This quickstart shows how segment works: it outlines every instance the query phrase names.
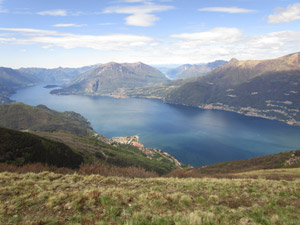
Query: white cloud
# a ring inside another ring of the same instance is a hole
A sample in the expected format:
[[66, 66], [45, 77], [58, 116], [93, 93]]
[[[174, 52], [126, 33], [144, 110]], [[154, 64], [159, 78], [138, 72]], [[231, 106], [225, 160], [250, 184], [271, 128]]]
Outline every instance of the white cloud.
[[[219, 59], [230, 60], [231, 58], [246, 59], [262, 59], [273, 58], [298, 51], [300, 51], [300, 32], [290, 31], [273, 32], [260, 35], [247, 35], [241, 30], [234, 28], [221, 27], [201, 32], [193, 33], [173, 34], [170, 38], [158, 40], [148, 36], [127, 34], [91, 35], [84, 35], [60, 32], [53, 30], [41, 30], [26, 28], [0, 28], [0, 44], [6, 45], [17, 45], [21, 48], [26, 49], [30, 52], [31, 45], [36, 45], [48, 51], [60, 50], [62, 55], [67, 55], [69, 59], [64, 62], [63, 66], [71, 66], [86, 65], [95, 63], [112, 61], [125, 62], [131, 62], [142, 61], [148, 64], [174, 64], [197, 63], [213, 61]], [[52, 66], [59, 65], [63, 61], [56, 58], [51, 60]], [[78, 61], [78, 55], [74, 54], [75, 51], [80, 54], [80, 61]], [[42, 63], [48, 63], [49, 60], [41, 60]], [[71, 51], [63, 51], [64, 49], [76, 49]], [[86, 49], [92, 49], [87, 52]], [[53, 48], [60, 47], [60, 49]]]
[[275, 10], [275, 14], [271, 15], [269, 15], [268, 19], [268, 23], [275, 24], [285, 22], [291, 22], [296, 20], [300, 20], [300, 3], [295, 3], [297, 4], [290, 5], [286, 8], [278, 8]]
[[[186, 63], [191, 63], [206, 62], [220, 58], [229, 60], [230, 58], [247, 59], [260, 59], [273, 58], [294, 52], [300, 50], [300, 32], [288, 31], [275, 32], [259, 35], [247, 36], [240, 30], [236, 28], [216, 28], [208, 31], [196, 33], [189, 33], [172, 35], [172, 37], [180, 40], [173, 42], [173, 47], [169, 50], [177, 59], [181, 58]], [[169, 58], [172, 58], [171, 54]]]
[[158, 20], [159, 20], [159, 18], [152, 14], [134, 14], [125, 18], [126, 22], [127, 25], [138, 26], [148, 27], [154, 25], [154, 22]]
[[256, 10], [247, 9], [243, 8], [233, 7], [209, 7], [205, 8], [201, 8], [197, 10], [199, 11], [214, 12], [233, 13], [247, 13], [256, 12]]
[[58, 9], [57, 10], [53, 10], [43, 11], [37, 13], [38, 15], [42, 15], [45, 16], [43, 15], [54, 16], [67, 16], [67, 14], [68, 14], [66, 10]]
[[0, 31], [6, 31], [15, 32], [19, 35], [16, 35], [12, 38], [5, 38], [0, 41], [12, 44], [38, 44], [47, 48], [55, 47], [61, 47], [67, 49], [80, 48], [78, 47], [87, 48], [98, 50], [117, 50], [126, 49], [132, 47], [137, 47], [144, 46], [151, 43], [153, 40], [151, 37], [140, 35], [122, 34], [98, 35], [83, 35], [68, 33], [64, 33], [55, 31], [47, 30], [30, 29], [18, 28], [0, 28]]
[[82, 27], [87, 25], [81, 24], [56, 24], [51, 26], [56, 27]]
[[141, 26], [146, 27], [154, 25], [155, 21], [156, 21], [160, 19], [156, 16], [152, 14], [155, 12], [160, 12], [170, 10], [174, 8], [173, 6], [165, 5], [159, 5], [151, 3], [146, 3], [142, 5], [132, 6], [118, 7], [114, 7], [106, 8], [103, 13], [108, 13], [127, 14], [131, 14], [131, 15], [125, 18], [126, 24], [128, 25], [137, 26]]

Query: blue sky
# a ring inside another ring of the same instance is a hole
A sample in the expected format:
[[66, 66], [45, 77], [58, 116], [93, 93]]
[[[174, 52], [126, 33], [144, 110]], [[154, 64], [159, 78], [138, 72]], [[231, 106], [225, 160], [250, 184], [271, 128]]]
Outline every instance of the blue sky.
[[51, 68], [60, 66], [67, 67], [76, 67], [113, 61], [120, 62], [134, 62], [141, 61], [150, 65], [171, 64], [198, 63], [213, 61], [217, 59], [229, 60], [233, 58], [244, 59], [262, 59], [273, 58], [300, 51], [300, 1], [286, 0], [50, 0], [0, 0], [0, 66], [17, 68], [24, 67], [44, 67]]

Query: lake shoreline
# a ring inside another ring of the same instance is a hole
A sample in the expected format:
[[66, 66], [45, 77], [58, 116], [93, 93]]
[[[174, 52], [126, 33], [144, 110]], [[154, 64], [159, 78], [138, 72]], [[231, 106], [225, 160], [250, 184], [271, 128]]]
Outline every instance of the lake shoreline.
[[276, 153], [288, 150], [296, 149], [300, 144], [300, 129], [296, 126], [291, 126], [281, 122], [262, 118], [247, 116], [234, 112], [219, 110], [209, 110], [191, 106], [171, 104], [156, 98], [147, 98], [139, 96], [130, 96], [130, 98], [116, 98], [113, 96], [62, 95], [58, 96], [49, 94], [49, 89], [45, 89], [42, 84], [36, 86], [18, 90], [12, 97], [14, 100], [35, 106], [41, 104], [47, 105], [50, 108], [61, 112], [66, 111], [74, 111], [79, 113], [88, 119], [91, 123], [96, 132], [102, 134], [108, 138], [126, 136], [131, 136], [138, 135], [142, 143], [149, 148], [159, 149], [172, 155], [181, 162], [197, 167], [223, 161], [239, 160], [253, 157]]

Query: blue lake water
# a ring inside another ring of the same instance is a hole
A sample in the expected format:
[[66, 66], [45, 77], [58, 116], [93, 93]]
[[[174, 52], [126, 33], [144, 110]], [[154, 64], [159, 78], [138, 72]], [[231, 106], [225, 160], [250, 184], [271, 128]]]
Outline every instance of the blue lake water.
[[104, 135], [109, 138], [113, 137], [138, 135], [145, 146], [149, 147], [158, 148], [171, 154], [182, 162], [195, 166], [199, 166], [213, 163], [221, 161], [236, 160], [291, 150], [300, 149], [300, 127], [290, 126], [280, 122], [258, 118], [245, 116], [230, 112], [211, 110], [204, 110], [192, 107], [165, 104], [158, 100], [144, 99], [117, 99], [106, 97], [99, 97], [77, 96], [73, 95], [65, 96], [54, 96], [49, 94], [49, 89], [43, 88], [44, 84], [20, 90], [10, 98], [34, 106], [39, 104], [43, 104], [52, 109], [59, 111], [74, 111], [79, 113], [86, 117], [91, 123], [95, 131]]

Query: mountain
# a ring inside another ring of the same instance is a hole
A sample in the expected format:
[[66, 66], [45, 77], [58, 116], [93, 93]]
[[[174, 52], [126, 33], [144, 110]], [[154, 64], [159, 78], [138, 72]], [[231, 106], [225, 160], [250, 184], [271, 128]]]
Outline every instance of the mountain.
[[63, 68], [61, 67], [52, 69], [38, 68], [21, 68], [17, 71], [19, 71], [22, 73], [31, 75], [36, 77], [40, 79], [40, 81], [44, 83], [59, 84], [63, 84], [68, 83], [78, 77], [80, 74], [92, 69], [98, 65], [91, 65], [93, 66], [88, 66], [77, 68]]
[[[165, 92], [160, 91], [163, 100], [168, 103], [180, 104], [194, 106], [209, 109], [218, 109], [232, 111], [251, 116], [255, 116], [278, 120], [291, 124], [300, 125], [300, 53], [295, 53], [275, 59], [265, 60], [254, 60], [240, 61], [236, 59], [232, 59], [228, 64], [217, 68], [205, 76], [192, 79], [188, 79], [183, 82], [177, 82], [175, 85], [169, 84], [169, 87], [165, 87]], [[152, 94], [155, 93], [152, 89]], [[160, 87], [160, 90], [164, 89]]]
[[77, 113], [69, 111], [61, 113], [50, 109], [43, 105], [33, 106], [26, 105], [22, 103], [13, 103], [8, 105], [0, 105], [0, 127], [18, 130], [43, 131], [60, 130], [68, 131], [77, 134], [86, 136], [91, 135], [95, 133], [89, 123], [84, 117]]
[[15, 70], [10, 68], [0, 67], [0, 81], [1, 85], [4, 85], [8, 87], [22, 87], [35, 84], [38, 80], [35, 76], [19, 72], [20, 71]]
[[222, 60], [215, 60], [215, 61], [207, 63], [206, 66], [212, 69], [212, 70], [220, 66], [222, 66], [228, 63], [228, 61]]
[[22, 73], [16, 70], [10, 68], [0, 67], [0, 104], [9, 103], [13, 102], [9, 98], [10, 95], [14, 93], [17, 89], [24, 87], [33, 85], [39, 82], [38, 78], [34, 76], [27, 74]]
[[163, 74], [156, 69], [140, 62], [136, 63], [127, 63], [121, 64], [112, 62], [110, 63], [101, 65], [87, 72], [82, 74], [79, 78], [67, 85], [62, 89], [54, 90], [50, 92], [53, 94], [76, 94], [99, 95], [118, 95], [122, 96], [124, 89], [129, 89], [160, 83], [167, 82], [168, 80]]
[[29, 133], [12, 130], [0, 127], [0, 163], [11, 163], [20, 166], [25, 165], [29, 163], [35, 163], [37, 162], [55, 166], [58, 167], [79, 168], [80, 164], [83, 163], [83, 158], [78, 154], [74, 153], [72, 149], [64, 144], [44, 138]]
[[205, 64], [195, 64], [193, 65], [189, 64], [185, 64], [174, 69], [171, 69], [165, 73], [170, 78], [174, 80], [180, 79], [184, 79], [188, 78], [201, 76], [206, 74], [210, 72], [219, 66], [224, 65], [228, 62], [227, 61], [219, 60]]

